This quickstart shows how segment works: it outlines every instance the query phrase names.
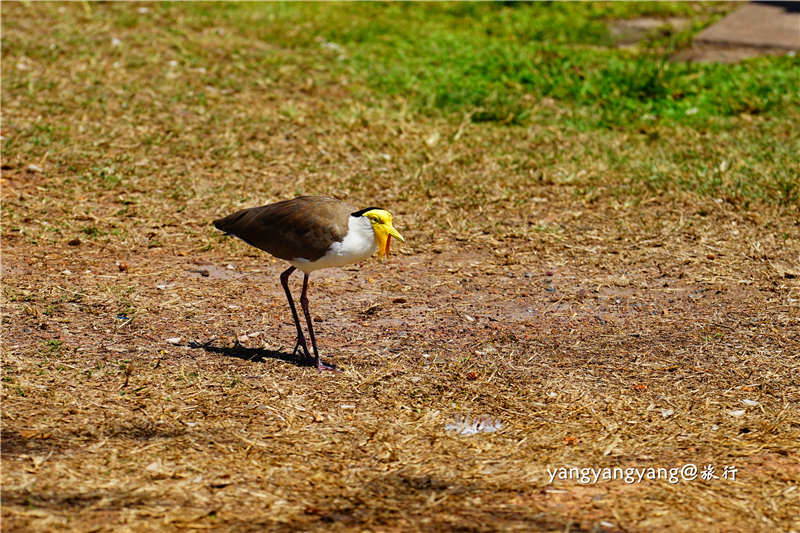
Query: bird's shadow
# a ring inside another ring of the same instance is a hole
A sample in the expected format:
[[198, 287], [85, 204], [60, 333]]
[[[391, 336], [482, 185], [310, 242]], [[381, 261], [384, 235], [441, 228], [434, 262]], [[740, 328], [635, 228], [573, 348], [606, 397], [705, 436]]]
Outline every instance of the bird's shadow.
[[301, 367], [315, 367], [315, 361], [304, 356], [285, 352], [260, 348], [248, 348], [237, 343], [233, 346], [228, 347], [224, 346], [214, 346], [212, 343], [217, 339], [213, 339], [204, 343], [193, 341], [188, 342], [185, 346], [194, 349], [202, 349], [210, 353], [222, 354], [222, 355], [247, 361], [262, 363], [270, 359], [283, 361]]

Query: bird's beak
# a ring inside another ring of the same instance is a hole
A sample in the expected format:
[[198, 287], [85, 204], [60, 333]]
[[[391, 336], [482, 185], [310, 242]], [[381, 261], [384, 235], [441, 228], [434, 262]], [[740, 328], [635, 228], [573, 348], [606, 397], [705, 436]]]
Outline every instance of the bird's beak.
[[384, 258], [389, 256], [391, 237], [395, 237], [404, 243], [404, 239], [398, 231], [393, 227], [391, 223], [385, 223], [387, 224], [382, 224], [376, 228], [375, 234], [379, 249], [379, 257]]

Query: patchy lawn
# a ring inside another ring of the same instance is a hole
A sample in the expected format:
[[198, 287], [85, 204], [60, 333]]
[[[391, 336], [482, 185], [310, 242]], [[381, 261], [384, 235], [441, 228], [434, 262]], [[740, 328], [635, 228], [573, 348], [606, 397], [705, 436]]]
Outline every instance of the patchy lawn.
[[[800, 382], [800, 227], [797, 57], [759, 58], [736, 65], [685, 65], [664, 59], [731, 6], [724, 4], [447, 5], [2, 3], [2, 293], [2, 509], [4, 530], [154, 531], [187, 529], [302, 530], [785, 531], [800, 529]], [[209, 221], [238, 209], [299, 195], [324, 194], [389, 209], [405, 239], [391, 260], [314, 273], [309, 291], [322, 356], [345, 370], [340, 374], [320, 373], [292, 357], [294, 327], [277, 277], [285, 265], [214, 230]], [[581, 482], [552, 475], [559, 467], [667, 469], [698, 465], [697, 479]], [[620, 18], [680, 18], [684, 29], [659, 28], [632, 47], [612, 29]], [[444, 429], [461, 415], [489, 415], [503, 424], [498, 432], [464, 436]], [[708, 464], [719, 478], [700, 479]]]

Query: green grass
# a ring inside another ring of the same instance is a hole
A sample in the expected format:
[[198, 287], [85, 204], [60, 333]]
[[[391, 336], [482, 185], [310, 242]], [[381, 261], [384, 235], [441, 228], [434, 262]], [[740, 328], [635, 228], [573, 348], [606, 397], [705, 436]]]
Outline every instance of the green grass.
[[[3, 25], [4, 158], [22, 172], [29, 164], [57, 168], [63, 181], [45, 180], [39, 185], [50, 192], [25, 207], [40, 217], [59, 211], [90, 213], [99, 220], [90, 224], [62, 216], [44, 231], [24, 231], [34, 239], [89, 238], [98, 242], [130, 236], [130, 220], [172, 209], [162, 216], [174, 216], [196, 202], [212, 205], [222, 189], [219, 181], [198, 182], [198, 165], [243, 186], [237, 204], [265, 196], [323, 192], [340, 187], [349, 195], [376, 195], [376, 174], [349, 166], [350, 157], [328, 149], [342, 139], [359, 141], [354, 147], [374, 167], [387, 166], [392, 182], [403, 186], [399, 198], [418, 203], [447, 190], [456, 206], [473, 209], [492, 199], [524, 202], [536, 183], [553, 183], [595, 200], [609, 194], [624, 201], [680, 190], [747, 206], [755, 200], [787, 206], [800, 202], [798, 181], [800, 60], [796, 57], [762, 57], [731, 65], [679, 63], [666, 60], [697, 31], [725, 13], [726, 5], [675, 3], [555, 3], [524, 4], [484, 3], [406, 4], [208, 3], [131, 5], [125, 4], [7, 4]], [[635, 48], [619, 48], [609, 25], [614, 20], [639, 16], [688, 18], [688, 30], [652, 32]], [[313, 180], [276, 189], [263, 182], [253, 191], [248, 176], [281, 158], [288, 146], [298, 150], [286, 167]], [[413, 124], [424, 141], [434, 130], [442, 136], [431, 153], [389, 132], [402, 123]], [[27, 14], [49, 18], [48, 38], [34, 38]], [[141, 194], [157, 188], [168, 204], [137, 203]], [[444, 146], [454, 154], [446, 163], [424, 167]], [[10, 204], [4, 208], [14, 226], [24, 226], [22, 211]], [[55, 190], [91, 204], [52, 201]], [[296, 130], [300, 135], [277, 149], [273, 140]], [[504, 175], [479, 182], [494, 164]], [[467, 116], [477, 129], [459, 139]], [[143, 239], [151, 246], [166, 244], [162, 236]]]
[[[800, 58], [787, 56], [758, 58], [735, 65], [672, 63], [667, 60], [694, 32], [718, 18], [713, 6], [682, 3], [538, 3], [526, 4], [483, 3], [408, 4], [297, 4], [253, 3], [226, 5], [201, 3], [184, 6], [181, 21], [190, 28], [212, 28], [218, 20], [237, 29], [237, 33], [279, 48], [266, 50], [239, 48], [211, 50], [186, 37], [186, 31], [168, 25], [176, 22], [175, 12], [166, 4], [151, 5], [169, 47], [156, 53], [139, 53], [148, 44], [146, 35], [133, 32], [125, 39], [131, 53], [111, 50], [130, 69], [146, 68], [173, 56], [180, 65], [198, 69], [211, 62], [222, 63], [198, 75], [198, 82], [212, 83], [219, 90], [240, 90], [242, 85], [293, 74], [285, 69], [286, 50], [307, 50], [319, 57], [314, 62], [341, 74], [352, 74], [381, 97], [388, 95], [407, 101], [420, 112], [471, 113], [472, 120], [519, 124], [555, 117], [537, 103], [544, 98], [554, 99], [562, 109], [555, 119], [578, 128], [636, 128], [654, 123], [681, 124], [702, 128], [741, 113], [774, 115], [800, 105]], [[654, 32], [635, 48], [618, 49], [607, 22], [637, 16], [681, 16], [692, 20], [691, 32]], [[98, 43], [90, 36], [56, 34], [57, 45], [28, 44], [23, 54], [35, 60], [56, 61], [67, 48], [89, 57]], [[31, 94], [47, 91], [56, 81], [21, 77], [6, 81], [13, 89]], [[131, 10], [118, 10], [112, 24], [120, 30], [142, 29], [148, 18]], [[171, 101], [198, 106], [208, 106], [208, 94], [201, 90], [187, 90], [172, 94]], [[108, 93], [94, 90], [75, 96], [82, 103], [107, 111]], [[266, 75], [259, 80], [245, 80], [230, 73], [255, 68]], [[53, 133], [45, 129], [36, 132], [33, 142], [52, 143]], [[102, 88], [101, 80], [80, 74], [76, 75]], [[295, 110], [288, 104], [282, 111], [291, 118]], [[54, 98], [49, 105], [62, 106], [67, 104]], [[144, 142], [162, 142], [157, 135]]]
[[[720, 118], [742, 114], [775, 114], [800, 102], [800, 57], [763, 57], [735, 65], [672, 63], [667, 60], [679, 45], [686, 44], [688, 33], [655, 34], [633, 49], [618, 49], [606, 22], [620, 17], [681, 15], [694, 18], [693, 31], [715, 20], [714, 15], [698, 13], [691, 4], [605, 4], [537, 3], [529, 4], [447, 4], [441, 5], [375, 4], [310, 6], [306, 5], [244, 5], [225, 13], [241, 30], [277, 44], [328, 49], [336, 59], [376, 91], [406, 99], [422, 112], [472, 113], [472, 120], [523, 124], [535, 118], [538, 99], [552, 98], [565, 108], [560, 120], [583, 129], [599, 127], [639, 127], [644, 123], [687, 124], [701, 128]], [[210, 14], [209, 8], [201, 7], [198, 12]]]

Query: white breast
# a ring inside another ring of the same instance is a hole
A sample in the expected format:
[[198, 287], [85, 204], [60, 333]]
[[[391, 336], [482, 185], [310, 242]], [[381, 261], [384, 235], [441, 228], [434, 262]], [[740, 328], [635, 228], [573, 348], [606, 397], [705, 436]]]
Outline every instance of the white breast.
[[351, 217], [348, 222], [348, 231], [342, 242], [333, 242], [325, 255], [314, 261], [310, 261], [303, 258], [298, 258], [288, 262], [305, 273], [324, 268], [339, 267], [361, 261], [373, 255], [377, 249], [374, 233], [372, 226], [368, 219], [364, 217]]

